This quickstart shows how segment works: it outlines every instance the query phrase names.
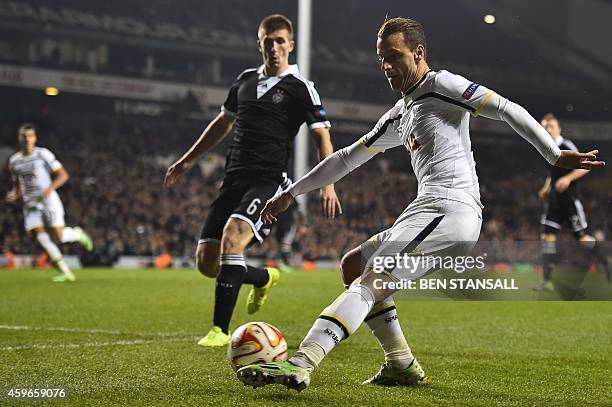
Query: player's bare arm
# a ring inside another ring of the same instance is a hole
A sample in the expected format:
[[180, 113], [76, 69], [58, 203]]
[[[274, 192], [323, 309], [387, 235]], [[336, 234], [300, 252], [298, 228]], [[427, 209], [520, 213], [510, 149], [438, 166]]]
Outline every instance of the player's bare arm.
[[8, 191], [6, 196], [5, 199], [7, 203], [13, 203], [15, 202], [21, 198], [21, 192], [19, 182], [17, 178], [13, 176], [12, 178], [13, 182], [13, 188], [9, 191]]
[[41, 193], [41, 197], [44, 199], [48, 198], [50, 194], [54, 191], [58, 189], [62, 186], [67, 182], [69, 178], [69, 174], [62, 166], [53, 172], [54, 176], [53, 181], [50, 186]]
[[558, 179], [555, 184], [555, 189], [559, 192], [563, 192], [568, 189], [571, 184], [575, 181], [581, 178], [589, 172], [589, 170], [581, 169], [575, 169], [566, 175]]
[[552, 177], [548, 176], [545, 181], [544, 185], [542, 186], [538, 192], [538, 196], [541, 200], [545, 200], [548, 196], [551, 190], [551, 178]]
[[215, 146], [225, 137], [229, 134], [235, 121], [234, 117], [224, 112], [220, 112], [211, 123], [207, 126], [198, 139], [185, 154], [170, 166], [167, 170], [164, 181], [164, 187], [168, 188], [174, 184], [180, 177], [190, 169], [194, 162], [204, 154]]
[[[338, 214], [342, 214], [342, 210], [340, 202], [336, 194], [333, 183], [325, 186], [320, 189], [320, 202], [322, 211], [325, 217], [334, 218], [336, 215], [336, 208]], [[327, 128], [319, 128], [311, 130], [313, 141], [317, 150], [319, 161], [321, 161], [333, 153], [333, 146], [331, 142], [331, 137]]]

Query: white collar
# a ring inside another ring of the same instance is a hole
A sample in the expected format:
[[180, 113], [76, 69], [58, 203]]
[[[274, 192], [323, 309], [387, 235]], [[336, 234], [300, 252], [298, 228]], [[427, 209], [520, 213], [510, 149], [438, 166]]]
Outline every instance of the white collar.
[[[291, 74], [295, 76], [299, 75], [299, 72], [297, 64], [292, 64], [287, 67], [284, 71], [277, 75], [275, 77], [282, 78]], [[271, 78], [267, 76], [266, 76], [264, 72], [265, 65], [262, 64], [257, 70], [258, 75], [259, 73], [258, 79], [261, 80]]]

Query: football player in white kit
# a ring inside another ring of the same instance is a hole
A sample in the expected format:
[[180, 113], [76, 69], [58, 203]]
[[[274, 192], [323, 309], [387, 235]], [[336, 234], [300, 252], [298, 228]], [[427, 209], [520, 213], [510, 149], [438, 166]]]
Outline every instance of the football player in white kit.
[[19, 128], [18, 135], [21, 150], [9, 157], [9, 166], [13, 179], [13, 189], [9, 191], [6, 197], [7, 202], [15, 202], [21, 197], [23, 201], [23, 209], [25, 228], [27, 232], [34, 235], [39, 243], [48, 255], [52, 263], [62, 274], [53, 278], [55, 282], [75, 281], [75, 276], [62, 257], [62, 253], [47, 231], [51, 233], [55, 242], [62, 243], [79, 242], [86, 250], [91, 251], [93, 247], [91, 238], [79, 227], [65, 227], [63, 205], [56, 190], [62, 186], [70, 176], [50, 150], [36, 146], [37, 136], [33, 125], [26, 123]]
[[549, 163], [566, 168], [591, 168], [604, 166], [603, 162], [596, 160], [597, 150], [586, 153], [559, 150], [548, 134], [526, 110], [483, 86], [446, 71], [432, 71], [426, 61], [426, 39], [421, 24], [411, 19], [393, 18], [385, 22], [379, 30], [376, 46], [382, 69], [392, 89], [402, 93], [402, 97], [377, 123], [371, 131], [352, 145], [332, 154], [286, 190], [268, 202], [261, 215], [264, 222], [273, 222], [278, 214], [286, 209], [295, 196], [335, 182], [379, 153], [396, 146], [404, 146], [408, 151], [418, 183], [418, 194], [391, 227], [345, 255], [341, 264], [345, 284], [353, 284], [320, 314], [294, 356], [287, 361], [246, 366], [237, 372], [239, 380], [254, 387], [276, 383], [300, 391], [309, 386], [311, 373], [334, 347], [352, 333], [365, 321], [378, 340], [385, 353], [385, 362], [379, 372], [363, 384], [406, 385], [423, 383], [426, 379], [425, 373], [412, 354], [401, 329], [391, 295], [396, 291], [393, 283], [417, 279], [429, 271], [427, 262], [421, 262], [418, 268], [394, 267], [376, 270], [373, 260], [398, 254], [450, 256], [468, 254], [478, 239], [482, 221], [479, 187], [469, 136], [469, 117], [478, 115], [507, 122], [515, 131], [532, 144]]

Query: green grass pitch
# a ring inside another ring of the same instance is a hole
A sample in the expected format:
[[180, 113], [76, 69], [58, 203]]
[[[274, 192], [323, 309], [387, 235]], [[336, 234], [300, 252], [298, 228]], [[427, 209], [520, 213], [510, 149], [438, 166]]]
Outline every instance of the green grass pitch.
[[[226, 360], [226, 348], [204, 349], [194, 344], [209, 328], [212, 314], [214, 282], [191, 270], [124, 270], [92, 269], [78, 271], [78, 281], [73, 284], [53, 284], [51, 271], [0, 270], [0, 386], [62, 386], [70, 392], [68, 401], [37, 401], [35, 405], [105, 406], [110, 405], [182, 405], [205, 406], [247, 405], [260, 406], [277, 405], [347, 406], [377, 405], [454, 406], [612, 406], [612, 302], [526, 302], [398, 301], [399, 318], [414, 352], [430, 377], [430, 384], [416, 388], [384, 388], [359, 385], [378, 370], [383, 355], [372, 335], [364, 326], [328, 356], [313, 377], [311, 388], [299, 394], [276, 386], [254, 389], [242, 386]], [[232, 327], [256, 319], [274, 324], [285, 334], [291, 354], [322, 308], [329, 304], [342, 290], [339, 274], [333, 272], [297, 273], [284, 274], [264, 308], [254, 316], [247, 316], [245, 308], [247, 289], [242, 289]], [[21, 401], [14, 405], [34, 404]]]

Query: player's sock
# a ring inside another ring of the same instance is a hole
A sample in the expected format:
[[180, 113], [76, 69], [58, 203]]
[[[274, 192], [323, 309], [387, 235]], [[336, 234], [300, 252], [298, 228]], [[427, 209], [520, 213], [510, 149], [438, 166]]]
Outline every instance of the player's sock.
[[64, 227], [62, 231], [62, 237], [61, 242], [64, 243], [68, 243], [77, 242], [78, 240], [78, 235], [74, 228], [70, 227]]
[[56, 263], [62, 259], [62, 254], [60, 250], [56, 244], [52, 240], [48, 233], [44, 232], [40, 232], [36, 234], [36, 238], [39, 243], [48, 255], [50, 259], [53, 263]]
[[216, 280], [214, 315], [214, 325], [220, 327], [225, 334], [229, 333], [229, 325], [240, 289], [247, 272], [245, 261], [243, 255], [226, 253], [221, 255], [220, 266], [220, 270]]
[[556, 242], [552, 241], [542, 241], [542, 256], [543, 276], [543, 280], [546, 282], [551, 280], [554, 265], [556, 261]]
[[260, 268], [249, 265], [247, 265], [247, 272], [243, 282], [247, 284], [251, 284], [257, 287], [262, 287], [268, 283], [269, 279], [269, 274], [266, 268]]
[[393, 369], [402, 370], [408, 368], [414, 359], [410, 348], [407, 343], [397, 316], [397, 312], [392, 296], [375, 304], [369, 314], [366, 316], [365, 321], [379, 342], [385, 354], [385, 360]]
[[595, 240], [590, 241], [586, 241], [582, 243], [590, 250], [600, 263], [605, 267], [609, 267], [609, 259], [608, 259], [604, 248], [601, 241]]
[[312, 369], [318, 366], [325, 355], [331, 351], [341, 340], [345, 339], [359, 327], [374, 305], [374, 296], [370, 289], [362, 285], [353, 285], [336, 299], [331, 305], [324, 309], [302, 342], [297, 352], [289, 361], [298, 366]]

